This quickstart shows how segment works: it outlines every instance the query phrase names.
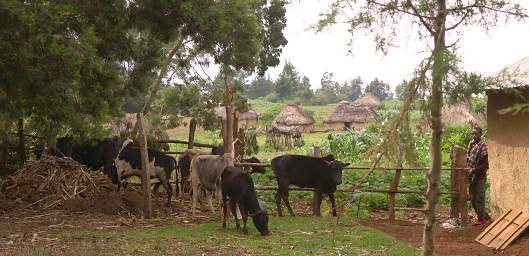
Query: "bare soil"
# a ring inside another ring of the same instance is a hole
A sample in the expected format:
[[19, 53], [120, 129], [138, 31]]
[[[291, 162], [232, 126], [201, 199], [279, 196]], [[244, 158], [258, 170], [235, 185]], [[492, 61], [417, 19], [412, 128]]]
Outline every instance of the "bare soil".
[[[496, 251], [480, 244], [474, 240], [487, 226], [481, 226], [475, 227], [471, 225], [466, 228], [462, 228], [450, 231], [437, 226], [436, 231], [436, 252], [438, 255], [457, 256], [465, 256], [469, 255], [482, 256], [496, 255], [523, 256], [529, 255], [529, 235], [527, 232], [509, 246], [504, 251]], [[423, 225], [418, 223], [414, 223], [410, 221], [399, 221], [395, 224], [389, 224], [388, 221], [379, 221], [367, 220], [360, 223], [366, 226], [377, 229], [386, 233], [400, 240], [408, 243], [415, 247], [420, 248], [422, 244]]]

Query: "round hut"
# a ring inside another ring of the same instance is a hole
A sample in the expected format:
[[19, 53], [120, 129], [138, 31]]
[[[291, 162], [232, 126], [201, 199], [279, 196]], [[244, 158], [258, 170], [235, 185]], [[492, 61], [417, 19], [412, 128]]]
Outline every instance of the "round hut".
[[283, 132], [312, 132], [314, 129], [314, 125], [315, 121], [312, 117], [304, 113], [302, 109], [298, 106], [293, 104], [288, 104], [276, 117], [272, 123], [273, 128]]
[[366, 92], [353, 102], [353, 104], [360, 106], [365, 106], [370, 108], [374, 108], [378, 107], [383, 104], [382, 103], [378, 97], [372, 93], [370, 92]]
[[[255, 128], [257, 124], [258, 117], [258, 113], [255, 111], [250, 109], [246, 112], [239, 114], [238, 123], [238, 128], [245, 128], [243, 129], [251, 128]], [[226, 111], [224, 106], [218, 106], [214, 108], [214, 110], [215, 114], [224, 121], [226, 120]]]
[[470, 104], [465, 102], [462, 102], [451, 105], [447, 105], [443, 106], [442, 111], [442, 122], [445, 124], [458, 126], [471, 125], [484, 125], [486, 122], [486, 118], [484, 114], [479, 114], [472, 111]]
[[353, 103], [345, 101], [341, 101], [334, 110], [333, 112], [329, 113], [323, 121], [327, 130], [332, 130], [339, 131], [347, 129], [353, 129], [358, 130], [365, 129], [370, 122], [374, 121], [379, 117], [376, 113], [371, 107], [367, 106], [357, 105]]

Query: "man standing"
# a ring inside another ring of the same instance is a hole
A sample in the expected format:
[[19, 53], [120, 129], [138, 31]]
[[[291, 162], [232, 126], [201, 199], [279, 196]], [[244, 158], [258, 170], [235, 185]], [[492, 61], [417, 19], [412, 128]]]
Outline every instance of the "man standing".
[[490, 217], [485, 210], [485, 199], [486, 183], [488, 164], [488, 153], [486, 144], [482, 140], [482, 130], [479, 126], [475, 126], [472, 131], [472, 140], [469, 145], [467, 163], [469, 170], [469, 175], [471, 180], [469, 190], [472, 205], [478, 217], [478, 221], [475, 225], [480, 225], [487, 224], [490, 219]]

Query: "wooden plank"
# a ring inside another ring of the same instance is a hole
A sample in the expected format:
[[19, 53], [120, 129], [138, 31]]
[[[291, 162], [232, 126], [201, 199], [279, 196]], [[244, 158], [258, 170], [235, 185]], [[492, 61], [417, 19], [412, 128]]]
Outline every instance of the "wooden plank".
[[529, 214], [523, 212], [515, 209], [510, 209], [483, 231], [475, 240], [483, 245], [497, 249], [504, 249], [518, 237], [522, 233], [529, 227]]
[[[513, 219], [520, 215], [522, 213], [519, 211], [514, 211], [509, 214], [505, 216], [505, 217], [502, 221], [501, 219], [502, 225], [497, 226], [499, 227], [499, 228], [491, 230], [490, 234], [492, 235], [485, 238], [488, 238], [484, 241], [488, 246], [493, 247], [495, 248], [499, 242], [497, 241], [501, 240], [501, 237], [495, 241], [499, 236], [499, 235], [507, 229], [511, 223]], [[516, 216], [513, 218], [512, 214]]]
[[494, 228], [500, 223], [500, 221], [504, 219], [513, 209], [510, 209], [502, 215], [495, 221], [490, 225], [481, 233], [478, 236], [478, 237], [474, 240], [479, 242], [479, 240], [480, 240]]
[[516, 232], [512, 234], [500, 248], [502, 250], [506, 248], [509, 245], [525, 231], [529, 226], [529, 216], [528, 216], [524, 219], [526, 220], [524, 224], [521, 226], [519, 228]]

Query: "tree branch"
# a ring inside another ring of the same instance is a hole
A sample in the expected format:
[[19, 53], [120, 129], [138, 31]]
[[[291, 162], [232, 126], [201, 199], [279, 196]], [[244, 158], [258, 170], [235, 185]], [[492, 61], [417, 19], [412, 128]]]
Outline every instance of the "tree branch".
[[475, 3], [471, 5], [456, 7], [447, 9], [448, 14], [449, 13], [454, 12], [469, 11], [473, 9], [477, 9], [481, 8], [496, 12], [507, 14], [519, 17], [525, 18], [529, 17], [525, 14], [520, 12], [513, 12], [508, 10], [500, 9], [499, 9], [489, 6]]
[[411, 1], [412, 0], [408, 0], [408, 3], [414, 12], [417, 17], [419, 18], [421, 22], [430, 33], [432, 36], [435, 35], [435, 30], [434, 32], [430, 25], [430, 24], [427, 23], [425, 19], [424, 19], [422, 15], [420, 15], [418, 11]]

